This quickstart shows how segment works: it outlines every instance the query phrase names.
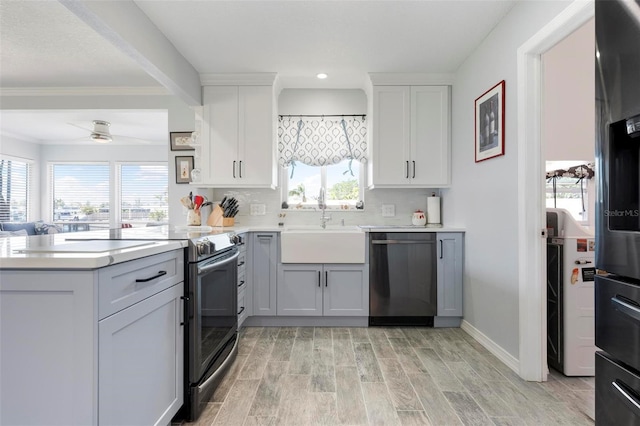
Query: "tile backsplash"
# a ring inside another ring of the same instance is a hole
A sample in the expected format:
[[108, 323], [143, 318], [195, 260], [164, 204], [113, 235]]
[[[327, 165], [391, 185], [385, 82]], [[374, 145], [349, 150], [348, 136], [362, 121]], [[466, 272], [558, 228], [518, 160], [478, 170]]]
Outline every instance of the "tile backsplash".
[[[413, 212], [418, 209], [426, 211], [428, 197], [434, 192], [439, 195], [440, 191], [436, 189], [377, 189], [365, 191], [364, 210], [343, 212], [339, 211], [328, 211], [331, 215], [332, 219], [329, 224], [339, 225], [344, 218], [345, 225], [410, 225]], [[209, 199], [219, 201], [226, 195], [231, 195], [239, 201], [240, 210], [235, 219], [238, 225], [262, 225], [271, 226], [283, 221], [285, 225], [312, 225], [320, 223], [321, 211], [301, 211], [294, 209], [281, 209], [280, 191], [265, 189], [214, 189]], [[250, 204], [265, 204], [265, 215], [250, 215]], [[395, 216], [386, 218], [382, 216], [382, 205], [395, 205]], [[285, 213], [284, 218], [278, 216]], [[443, 218], [445, 225], [447, 220]]]

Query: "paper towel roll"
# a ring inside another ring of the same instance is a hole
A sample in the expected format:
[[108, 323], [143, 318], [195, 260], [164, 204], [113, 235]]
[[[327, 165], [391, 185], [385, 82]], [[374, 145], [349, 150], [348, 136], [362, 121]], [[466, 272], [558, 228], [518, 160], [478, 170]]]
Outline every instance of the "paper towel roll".
[[440, 197], [434, 196], [427, 198], [427, 224], [440, 224], [441, 219], [440, 216]]

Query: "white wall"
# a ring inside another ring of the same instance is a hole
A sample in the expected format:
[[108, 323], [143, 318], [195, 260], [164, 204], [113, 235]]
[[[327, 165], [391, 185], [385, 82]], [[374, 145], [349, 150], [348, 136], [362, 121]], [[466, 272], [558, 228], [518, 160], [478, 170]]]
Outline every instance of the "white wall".
[[[169, 144], [169, 132], [195, 131], [195, 117], [194, 110], [176, 97], [172, 96], [150, 95], [143, 96], [133, 95], [127, 96], [119, 95], [111, 96], [0, 96], [1, 109], [14, 110], [97, 109], [159, 109], [168, 111], [167, 148], [158, 147], [164, 152], [157, 154], [162, 156], [169, 161], [169, 180], [168, 184], [169, 204], [169, 216], [172, 224], [182, 224], [182, 206], [179, 201], [180, 197], [189, 194], [189, 185], [175, 184], [175, 163], [174, 159], [176, 155], [192, 155], [193, 151], [170, 151]], [[41, 173], [40, 183], [41, 182], [43, 173]], [[4, 137], [1, 143], [4, 144]]]
[[[41, 177], [40, 167], [41, 155], [41, 145], [4, 136], [0, 142], [0, 154], [21, 159], [32, 161], [32, 190], [35, 195], [41, 193], [39, 184]], [[41, 219], [40, 213], [41, 207], [40, 198], [37, 196], [32, 197], [29, 214], [29, 218], [33, 220]]]
[[[595, 98], [595, 72], [594, 63], [595, 41], [595, 20], [591, 19], [580, 28], [542, 55], [542, 74], [543, 78], [541, 114], [542, 123], [541, 138], [543, 154], [542, 158], [546, 161], [578, 161], [595, 162], [595, 116], [593, 102]], [[589, 227], [595, 229], [596, 178], [587, 182], [587, 214]]]
[[[331, 212], [333, 224], [339, 224], [343, 218], [346, 225], [371, 224], [391, 224], [410, 225], [413, 212], [418, 209], [426, 210], [426, 198], [435, 190], [429, 189], [376, 189], [374, 190], [365, 190], [364, 199], [365, 206], [364, 211]], [[367, 98], [364, 90], [356, 89], [283, 89], [278, 100], [278, 114], [367, 114]], [[275, 190], [241, 190], [219, 189], [214, 191], [213, 200], [220, 200], [226, 193], [234, 196], [240, 201], [240, 211], [236, 219], [237, 224], [273, 225], [282, 221], [288, 225], [320, 224], [320, 213], [312, 211], [281, 210], [281, 197], [279, 188]], [[266, 216], [249, 216], [249, 205], [253, 203], [266, 205]], [[396, 217], [383, 218], [381, 214], [383, 204], [395, 204]], [[200, 194], [206, 194], [206, 190], [200, 190]], [[278, 216], [285, 213], [284, 218]], [[449, 224], [445, 218], [444, 223]]]
[[[464, 319], [515, 358], [519, 358], [518, 278], [517, 201], [518, 174], [517, 165], [517, 50], [520, 46], [568, 5], [569, 1], [519, 1], [482, 43], [466, 60], [456, 72], [452, 100], [452, 187], [443, 191], [443, 216], [454, 223], [465, 225]], [[501, 80], [505, 80], [505, 155], [478, 163], [474, 162], [474, 100]]]

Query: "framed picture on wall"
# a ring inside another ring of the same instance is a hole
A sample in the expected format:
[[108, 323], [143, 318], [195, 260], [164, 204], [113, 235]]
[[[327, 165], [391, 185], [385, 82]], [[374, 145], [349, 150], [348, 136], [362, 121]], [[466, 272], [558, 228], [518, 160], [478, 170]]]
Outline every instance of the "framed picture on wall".
[[189, 150], [196, 150], [191, 144], [193, 143], [192, 134], [194, 132], [170, 132], [170, 145], [172, 151]]
[[475, 100], [475, 163], [482, 161], [498, 156], [504, 155], [504, 129], [505, 81], [503, 80], [487, 91]]
[[176, 174], [176, 184], [191, 183], [191, 172], [194, 167], [194, 156], [175, 156]]

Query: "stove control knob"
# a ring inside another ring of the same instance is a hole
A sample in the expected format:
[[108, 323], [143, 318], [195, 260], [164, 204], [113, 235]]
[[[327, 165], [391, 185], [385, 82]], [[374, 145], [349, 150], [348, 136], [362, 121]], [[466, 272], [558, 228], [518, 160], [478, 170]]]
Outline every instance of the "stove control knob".
[[231, 243], [235, 245], [238, 245], [240, 242], [240, 237], [236, 234], [231, 234], [229, 237]]
[[205, 241], [198, 243], [196, 247], [197, 247], [197, 252], [199, 256], [205, 255], [211, 253], [211, 242], [207, 240], [206, 239]]

